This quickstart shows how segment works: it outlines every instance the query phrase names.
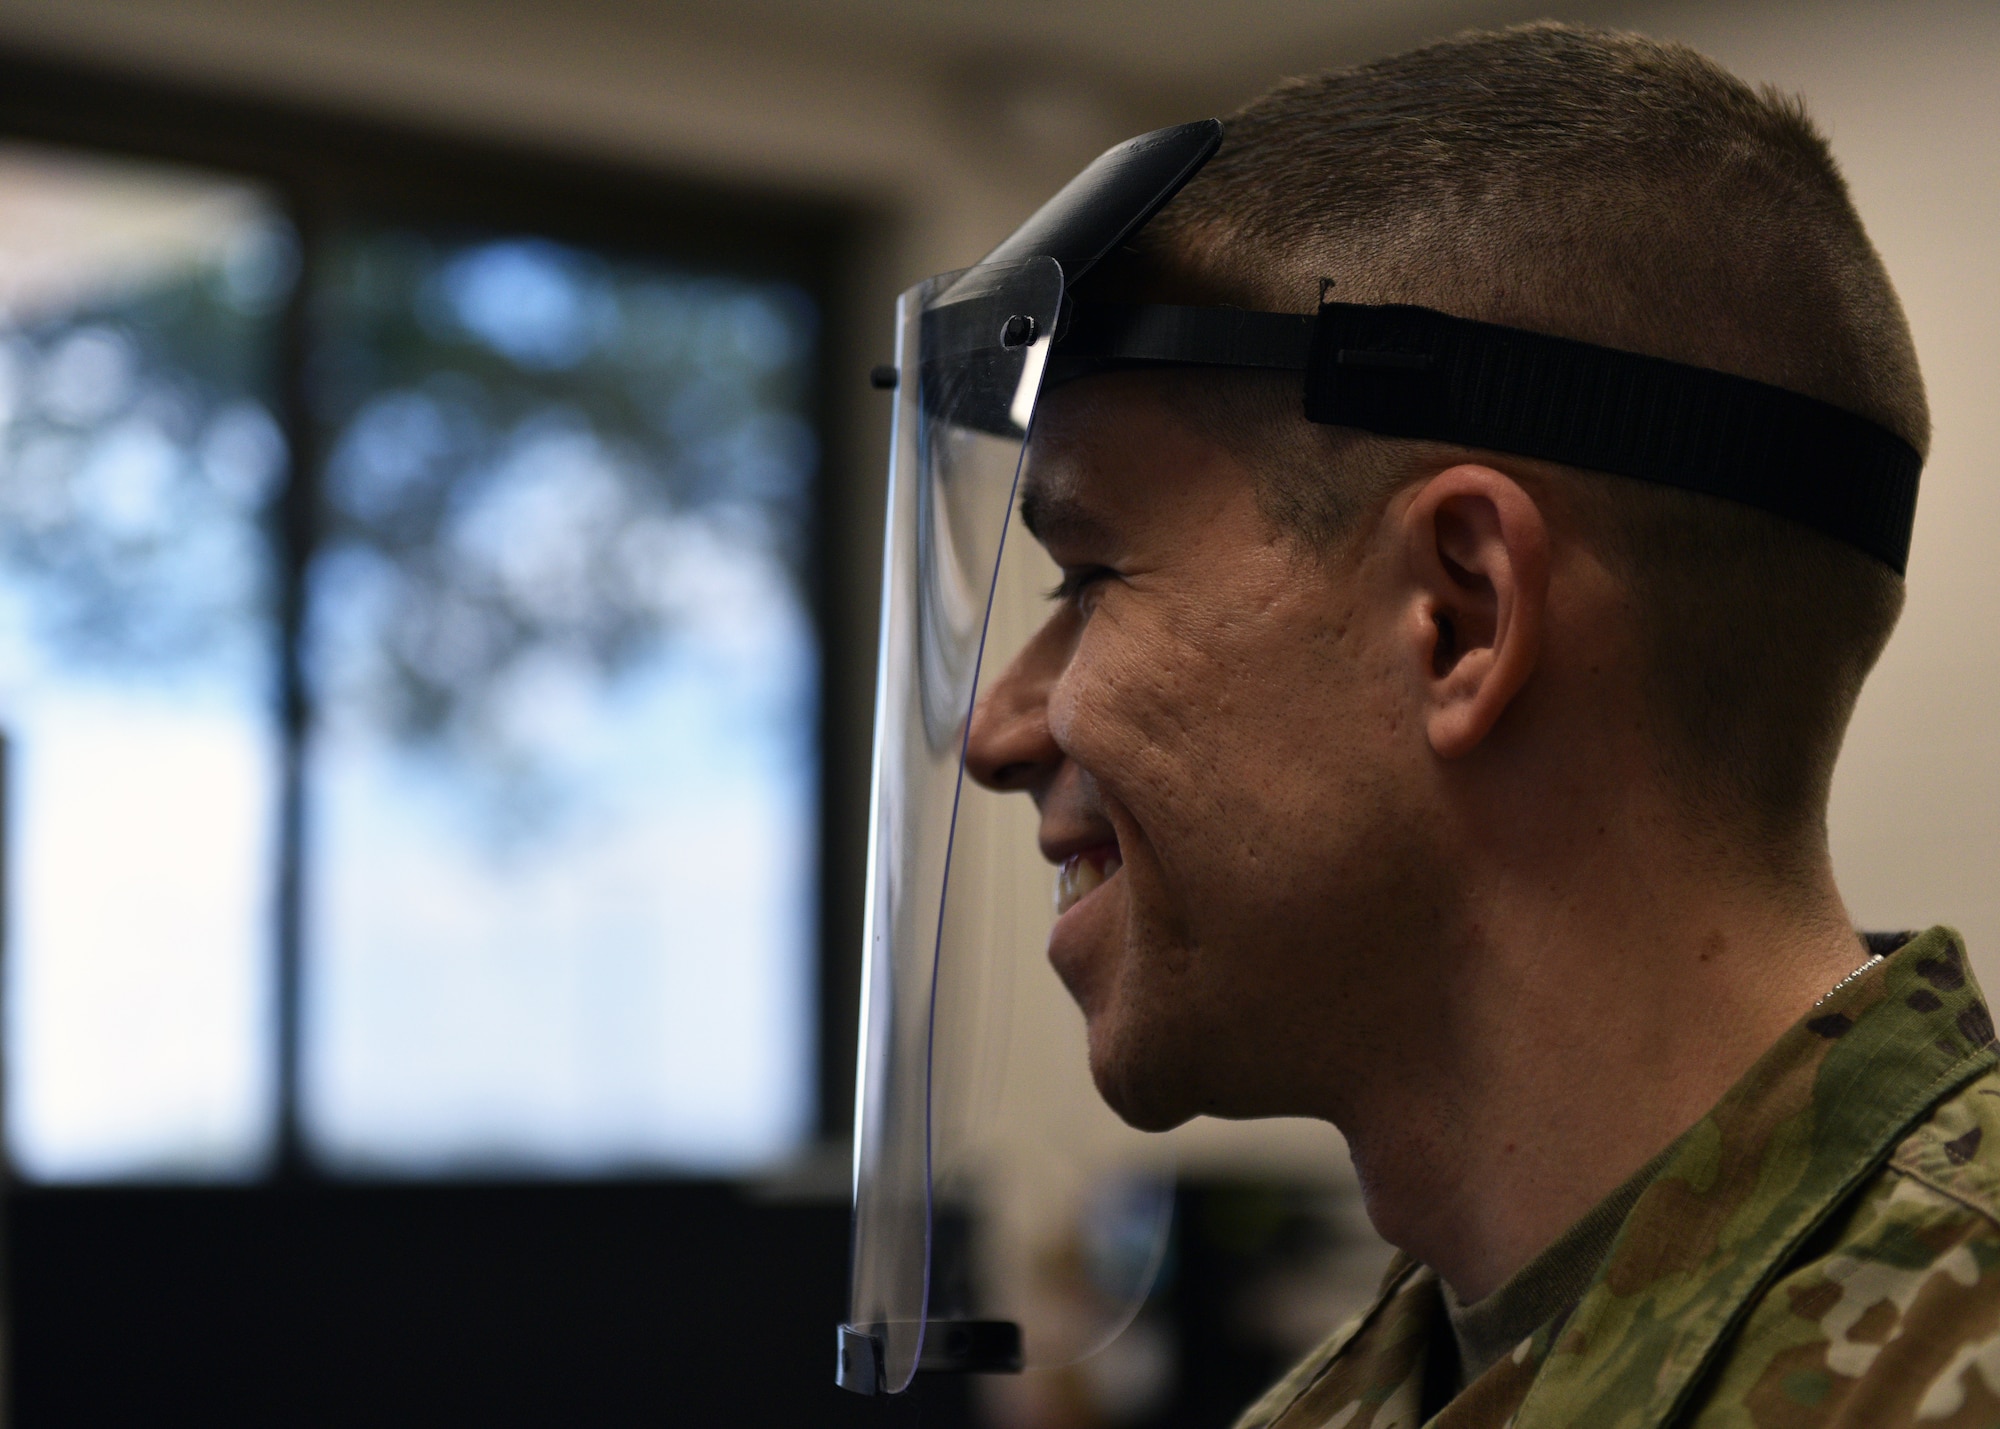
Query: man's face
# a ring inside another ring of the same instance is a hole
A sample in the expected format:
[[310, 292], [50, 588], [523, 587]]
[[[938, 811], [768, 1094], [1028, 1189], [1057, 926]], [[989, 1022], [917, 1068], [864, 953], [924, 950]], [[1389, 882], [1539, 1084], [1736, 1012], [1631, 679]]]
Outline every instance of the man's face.
[[1267, 521], [1244, 463], [1182, 422], [1146, 377], [1110, 375], [1059, 390], [1039, 413], [1024, 480], [1024, 514], [1065, 577], [1047, 623], [978, 704], [968, 742], [969, 770], [985, 785], [1030, 793], [1039, 811], [1041, 852], [1063, 870], [1049, 957], [1087, 1019], [1093, 1076], [1107, 1101], [1135, 1126], [1162, 1129], [1195, 1115], [1325, 1114], [1318, 1090], [1350, 1060], [1386, 978], [1377, 945], [1409, 911], [1408, 880], [1420, 875], [1422, 830], [1402, 792], [1419, 777], [1421, 736], [1403, 710], [1391, 629], [1398, 616], [1366, 531], [1329, 560], [1314, 559]]

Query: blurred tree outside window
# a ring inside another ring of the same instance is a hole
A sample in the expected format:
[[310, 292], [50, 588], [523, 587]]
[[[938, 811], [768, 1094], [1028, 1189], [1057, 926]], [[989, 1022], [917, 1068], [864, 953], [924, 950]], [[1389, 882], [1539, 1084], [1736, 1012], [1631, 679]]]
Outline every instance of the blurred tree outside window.
[[798, 289], [686, 274], [534, 240], [447, 242], [401, 231], [355, 231], [334, 241], [315, 298], [322, 329], [315, 384], [330, 429], [324, 541], [311, 567], [309, 665], [319, 709], [307, 953], [305, 1112], [313, 1143], [341, 1164], [541, 1163], [575, 1167], [656, 1161], [733, 1169], [792, 1149], [810, 1128], [817, 654], [802, 574], [815, 437], [803, 415], [815, 341], [813, 305]]
[[[793, 1151], [812, 1129], [819, 654], [804, 575], [817, 451], [810, 410], [817, 309], [804, 290], [538, 239], [350, 223], [311, 235], [312, 264], [275, 197], [224, 177], [61, 150], [0, 144], [0, 724], [9, 742], [5, 1037], [7, 1146], [14, 1168], [35, 1180], [257, 1176], [291, 1113], [312, 1159], [333, 1170], [398, 1174], [745, 1169]], [[298, 323], [318, 461], [293, 462], [280, 410], [287, 321]], [[279, 999], [281, 959], [297, 963], [297, 1066], [284, 1075]], [[287, 481], [316, 481], [308, 542], [281, 539]], [[310, 720], [286, 732], [280, 674], [289, 657], [303, 670]], [[282, 770], [302, 760], [296, 837], [287, 837]], [[288, 580], [304, 590], [304, 620], [289, 634], [278, 610]], [[284, 922], [276, 892], [289, 876], [303, 892], [300, 917]]]

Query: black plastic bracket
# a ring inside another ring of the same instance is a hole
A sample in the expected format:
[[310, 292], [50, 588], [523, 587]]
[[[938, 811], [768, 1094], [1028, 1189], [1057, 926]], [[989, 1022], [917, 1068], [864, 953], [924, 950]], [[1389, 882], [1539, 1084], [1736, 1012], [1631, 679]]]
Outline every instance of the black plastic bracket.
[[[1022, 1335], [1018, 1323], [1001, 1320], [931, 1320], [925, 1328], [921, 1355], [916, 1368], [921, 1373], [1019, 1373], [1023, 1368]], [[865, 1395], [887, 1393], [883, 1340], [877, 1333], [844, 1323], [837, 1330], [836, 1382], [839, 1387]]]
[[884, 1392], [885, 1375], [882, 1358], [883, 1350], [881, 1339], [871, 1333], [844, 1324], [838, 1327], [836, 1381], [839, 1387], [864, 1395], [874, 1395]]

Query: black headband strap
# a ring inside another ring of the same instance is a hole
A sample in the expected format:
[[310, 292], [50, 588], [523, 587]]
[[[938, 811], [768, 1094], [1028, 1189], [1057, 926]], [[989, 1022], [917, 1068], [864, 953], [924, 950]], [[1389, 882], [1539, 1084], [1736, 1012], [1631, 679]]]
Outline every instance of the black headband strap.
[[1050, 359], [1050, 372], [1075, 365], [1081, 370], [1097, 370], [1120, 363], [1215, 366], [1305, 371], [1310, 358], [1317, 319], [1311, 315], [1269, 313], [1222, 307], [1080, 303], [1067, 306]]
[[1389, 436], [1443, 441], [1619, 474], [1743, 502], [1836, 537], [1902, 573], [1906, 566], [1921, 459], [1912, 447], [1879, 424], [1810, 397], [1731, 374], [1407, 306], [1373, 306], [1326, 302], [1314, 316], [1206, 308], [1077, 304], [1050, 354], [1050, 381], [1119, 366], [1182, 365], [1305, 371], [1305, 416]]

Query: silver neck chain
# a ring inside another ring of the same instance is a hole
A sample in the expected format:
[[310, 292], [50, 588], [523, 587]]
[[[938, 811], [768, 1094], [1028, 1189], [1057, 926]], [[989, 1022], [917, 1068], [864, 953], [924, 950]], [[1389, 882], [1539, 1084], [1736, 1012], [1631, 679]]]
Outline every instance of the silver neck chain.
[[1883, 961], [1883, 955], [1876, 954], [1868, 957], [1864, 962], [1836, 984], [1813, 1005], [1815, 1009], [1822, 1005], [1843, 989], [1865, 974], [1876, 965]]

